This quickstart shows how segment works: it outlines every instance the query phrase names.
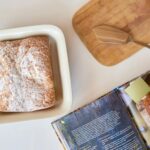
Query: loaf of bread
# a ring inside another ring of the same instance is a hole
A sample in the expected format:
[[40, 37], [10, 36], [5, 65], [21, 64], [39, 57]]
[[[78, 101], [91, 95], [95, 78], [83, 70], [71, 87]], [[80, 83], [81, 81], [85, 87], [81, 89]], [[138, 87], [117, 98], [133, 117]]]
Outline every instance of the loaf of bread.
[[0, 112], [29, 112], [49, 108], [56, 104], [54, 86], [52, 71], [51, 61], [50, 56], [50, 46], [48, 37], [44, 36], [33, 36], [35, 37], [30, 37], [22, 39], [10, 41], [4, 41], [0, 42]]

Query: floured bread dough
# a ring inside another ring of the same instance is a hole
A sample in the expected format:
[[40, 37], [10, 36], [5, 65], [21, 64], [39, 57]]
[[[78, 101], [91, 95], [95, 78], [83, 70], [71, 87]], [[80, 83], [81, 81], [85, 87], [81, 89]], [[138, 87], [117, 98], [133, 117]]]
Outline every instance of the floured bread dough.
[[49, 108], [55, 105], [56, 101], [55, 102], [55, 97], [54, 84], [53, 80], [51, 63], [50, 56], [49, 51], [50, 53], [50, 46], [48, 37], [44, 36], [37, 36], [33, 37], [29, 37], [24, 39], [9, 41], [4, 41], [0, 42], [0, 112], [26, 112], [39, 110]]

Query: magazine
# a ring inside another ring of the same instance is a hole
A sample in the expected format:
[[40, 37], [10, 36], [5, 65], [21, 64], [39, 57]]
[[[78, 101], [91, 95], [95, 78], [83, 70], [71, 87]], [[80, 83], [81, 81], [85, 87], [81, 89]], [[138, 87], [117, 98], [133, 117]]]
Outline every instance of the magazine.
[[114, 90], [93, 102], [57, 120], [52, 123], [52, 125], [57, 135], [65, 150], [145, 150], [149, 149], [150, 141], [150, 132], [149, 121], [145, 119], [150, 117], [146, 109], [144, 107], [141, 112], [139, 108], [140, 103], [135, 103], [130, 96], [126, 90], [131, 84], [134, 80], [136, 83], [140, 81], [145, 80], [147, 84], [150, 83], [149, 78], [150, 80], [150, 74], [149, 72], [141, 76], [143, 78], [138, 78], [131, 81], [115, 89]]

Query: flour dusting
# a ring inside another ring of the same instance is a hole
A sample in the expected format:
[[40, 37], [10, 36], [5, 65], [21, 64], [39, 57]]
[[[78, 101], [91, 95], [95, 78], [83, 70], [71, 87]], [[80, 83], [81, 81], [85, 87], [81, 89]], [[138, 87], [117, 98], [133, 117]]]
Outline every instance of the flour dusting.
[[43, 36], [37, 36], [35, 37], [31, 37], [24, 39], [12, 41], [8, 41], [0, 42], [0, 111], [5, 112], [26, 112], [44, 109], [51, 107], [55, 105], [55, 95], [53, 79], [52, 74], [51, 64], [49, 54], [49, 42], [47, 37]]

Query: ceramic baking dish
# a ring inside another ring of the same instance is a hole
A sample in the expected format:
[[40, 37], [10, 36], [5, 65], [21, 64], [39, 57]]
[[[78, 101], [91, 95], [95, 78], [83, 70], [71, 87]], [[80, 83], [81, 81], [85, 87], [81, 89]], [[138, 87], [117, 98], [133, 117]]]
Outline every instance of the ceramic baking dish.
[[63, 33], [58, 27], [51, 25], [38, 25], [36, 26], [32, 26], [22, 27], [10, 29], [0, 30], [0, 41], [9, 40], [11, 40], [23, 38], [31, 36], [40, 35], [47, 35], [49, 38], [52, 44], [51, 54], [52, 56], [52, 67], [54, 76], [54, 80], [56, 92], [56, 98], [59, 103], [58, 104], [58, 105], [50, 109], [35, 112], [27, 113], [0, 113], [0, 123], [9, 122], [19, 121], [24, 120], [29, 120], [48, 117], [55, 117], [55, 116], [67, 113], [70, 109], [72, 105], [72, 98], [71, 87], [70, 76], [68, 60], [67, 51], [66, 47], [65, 40]]

